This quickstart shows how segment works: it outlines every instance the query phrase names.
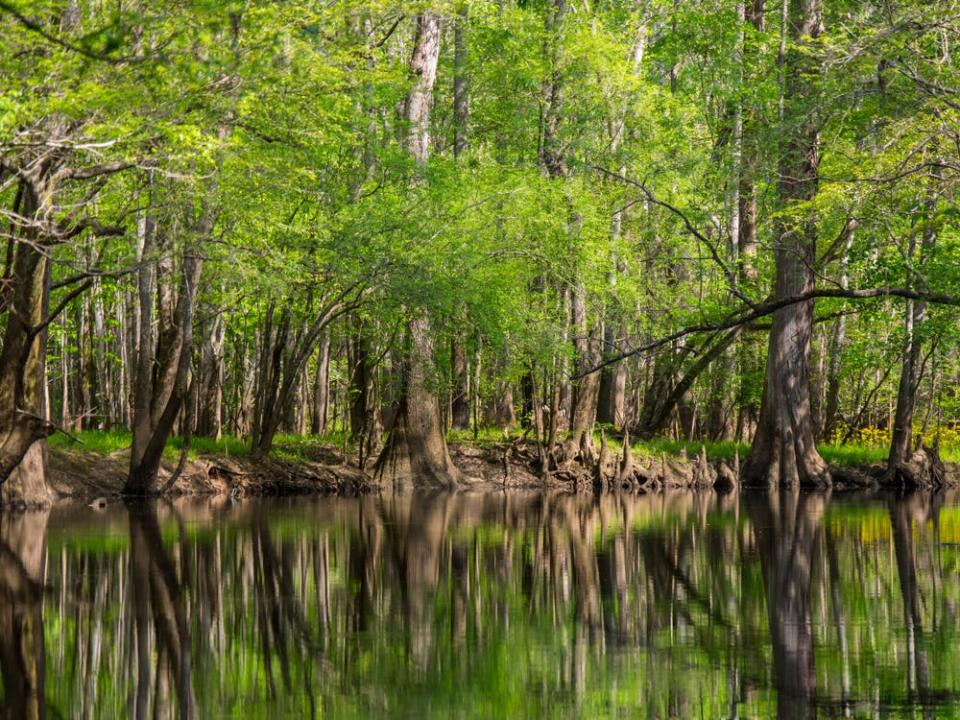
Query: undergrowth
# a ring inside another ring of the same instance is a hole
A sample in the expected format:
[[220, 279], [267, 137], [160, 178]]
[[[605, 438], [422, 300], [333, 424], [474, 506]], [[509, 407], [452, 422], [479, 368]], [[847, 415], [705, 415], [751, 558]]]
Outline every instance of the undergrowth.
[[[705, 448], [708, 459], [732, 461], [738, 452], [741, 459], [745, 458], [749, 448], [748, 444], [731, 441], [694, 441], [655, 438], [631, 442], [634, 455], [652, 457], [685, 455], [694, 458]], [[271, 455], [278, 459], [293, 462], [311, 459], [321, 449], [328, 447], [351, 456], [356, 450], [344, 431], [339, 430], [319, 435], [277, 434]], [[131, 433], [125, 429], [77, 431], [68, 435], [59, 432], [48, 439], [50, 447], [100, 455], [121, 455], [130, 449]], [[886, 462], [887, 447], [867, 433], [868, 440], [843, 444], [823, 444], [817, 447], [827, 463], [839, 466], [864, 466]], [[244, 439], [226, 435], [217, 439], [193, 435], [190, 442], [189, 456], [194, 459], [201, 456], [243, 457], [250, 454], [250, 443]], [[518, 433], [505, 434], [499, 427], [484, 427], [477, 430], [452, 430], [447, 435], [448, 443], [490, 448], [520, 437]], [[943, 461], [960, 463], [960, 440], [953, 442], [941, 442], [940, 452]], [[167, 460], [177, 460], [182, 446], [182, 437], [171, 437], [163, 455]], [[612, 452], [619, 452], [623, 441], [609, 434], [607, 440]], [[599, 447], [600, 437], [599, 432], [594, 436]]]

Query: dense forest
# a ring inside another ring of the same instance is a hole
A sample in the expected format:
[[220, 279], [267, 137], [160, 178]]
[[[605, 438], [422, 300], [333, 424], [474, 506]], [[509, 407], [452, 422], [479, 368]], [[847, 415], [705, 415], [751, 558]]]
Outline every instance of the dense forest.
[[939, 448], [958, 443], [960, 220], [955, 198], [960, 168], [960, 4], [954, 0], [465, 0], [417, 3], [349, 0], [337, 2], [0, 0], [0, 229], [4, 240], [0, 303], [0, 484], [4, 502], [43, 503], [48, 498], [46, 441], [54, 434], [123, 429], [130, 434], [127, 494], [157, 494], [169, 484], [160, 462], [171, 438], [226, 436], [242, 438], [254, 457], [267, 456], [279, 433], [340, 439], [370, 476], [446, 487], [468, 480], [451, 459], [447, 438], [492, 435], [534, 446], [543, 476], [571, 462], [594, 466], [608, 436], [625, 440], [661, 437], [750, 444], [738, 470], [744, 484], [830, 485], [835, 474], [818, 447], [869, 442], [888, 448], [886, 481], [935, 482]]

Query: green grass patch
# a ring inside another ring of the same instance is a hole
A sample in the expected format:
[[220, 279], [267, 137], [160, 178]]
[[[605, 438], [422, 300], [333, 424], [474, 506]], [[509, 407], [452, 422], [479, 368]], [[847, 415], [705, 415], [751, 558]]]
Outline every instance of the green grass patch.
[[[226, 436], [216, 439], [200, 436], [193, 436], [190, 440], [189, 457], [194, 458], [200, 455], [241, 456], [250, 454], [250, 445], [242, 439], [230, 436]], [[173, 451], [174, 455], [178, 456], [181, 450], [183, 441], [182, 437], [171, 437], [168, 441], [165, 451], [165, 455]]]
[[685, 452], [687, 456], [692, 458], [699, 455], [702, 447], [706, 449], [708, 460], [733, 460], [738, 451], [741, 458], [745, 456], [749, 446], [745, 444], [728, 441], [694, 441], [672, 440], [664, 438], [654, 438], [649, 440], [639, 441], [631, 445], [634, 452], [639, 455], [656, 456], [664, 455], [675, 456]]
[[103, 431], [87, 430], [74, 432], [69, 436], [62, 433], [57, 433], [48, 438], [48, 446], [52, 448], [65, 448], [98, 454], [107, 455], [130, 448], [132, 436], [128, 430], [118, 430]]
[[828, 464], [839, 466], [863, 466], [886, 462], [888, 454], [888, 448], [849, 444], [843, 445], [834, 445], [828, 444], [818, 446], [821, 455]]
[[[99, 455], [108, 455], [129, 450], [133, 437], [128, 430], [118, 429], [109, 431], [85, 430], [69, 434], [57, 433], [48, 439], [49, 447]], [[273, 455], [281, 459], [297, 460], [309, 457], [320, 447], [343, 447], [346, 437], [342, 431], [318, 435], [304, 435], [278, 434], [274, 441]], [[232, 436], [224, 436], [218, 439], [201, 436], [192, 436], [190, 442], [189, 457], [210, 456], [243, 457], [250, 454], [251, 449], [249, 441]], [[183, 439], [176, 435], [168, 440], [163, 456], [169, 460], [177, 460], [182, 449]]]
[[[692, 441], [655, 438], [631, 443], [636, 456], [658, 457], [662, 455], [676, 457], [684, 453], [691, 458], [697, 457], [705, 446], [708, 459], [732, 461], [736, 453], [743, 459], [749, 450], [749, 445], [730, 441]], [[314, 459], [319, 448], [332, 448], [352, 454], [355, 450], [344, 430], [317, 435], [277, 434], [271, 455], [280, 460], [292, 462]], [[107, 431], [85, 430], [66, 435], [58, 433], [48, 439], [50, 448], [104, 456], [128, 450], [131, 443], [131, 432], [117, 429]], [[851, 443], [847, 444], [824, 444], [819, 446], [820, 453], [827, 462], [840, 467], [863, 466], [886, 462], [888, 449], [885, 445]], [[191, 439], [189, 456], [194, 459], [200, 456], [242, 457], [250, 454], [250, 443], [241, 438], [226, 436], [216, 439], [194, 435]], [[483, 427], [475, 434], [473, 430], [452, 430], [447, 433], [447, 442], [486, 448], [508, 442], [517, 437], [518, 432], [506, 437], [500, 427]], [[163, 456], [172, 462], [178, 459], [182, 445], [182, 437], [170, 437]], [[945, 462], [960, 463], [960, 445], [941, 446], [941, 457]], [[607, 435], [611, 452], [619, 452], [622, 446], [621, 439]], [[599, 446], [600, 438], [599, 432], [594, 436]]]

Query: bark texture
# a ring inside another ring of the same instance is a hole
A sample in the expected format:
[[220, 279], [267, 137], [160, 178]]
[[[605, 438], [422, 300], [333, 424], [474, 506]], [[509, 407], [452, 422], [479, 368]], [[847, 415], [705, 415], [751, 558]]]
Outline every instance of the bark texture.
[[[388, 477], [396, 481], [410, 481], [415, 485], [455, 485], [462, 480], [460, 472], [453, 464], [447, 447], [438, 398], [433, 338], [430, 319], [420, 311], [416, 311], [407, 323], [409, 349], [404, 365], [403, 385], [398, 410], [386, 444], [376, 463], [375, 472], [379, 478]], [[423, 166], [429, 158], [430, 138], [430, 112], [440, 47], [440, 19], [431, 13], [422, 13], [417, 18], [417, 30], [409, 66], [414, 83], [405, 103], [405, 111], [408, 124], [407, 150], [417, 166]]]
[[[0, 505], [27, 506], [44, 506], [50, 503], [52, 496], [46, 482], [46, 453], [43, 441], [54, 429], [46, 419], [45, 382], [46, 321], [49, 291], [49, 257], [44, 249], [45, 237], [27, 225], [18, 241], [10, 245], [12, 257], [8, 256], [8, 277], [13, 296], [0, 306], [7, 314], [0, 354]], [[43, 188], [45, 193], [51, 192], [49, 173], [51, 168], [42, 164], [34, 175], [19, 185], [17, 210], [25, 218], [37, 218], [42, 210], [38, 189]]]
[[[923, 372], [922, 342], [920, 332], [926, 317], [927, 307], [924, 300], [907, 300], [905, 316], [905, 341], [902, 353], [901, 368], [890, 450], [888, 457], [887, 478], [889, 482], [916, 482], [908, 467], [912, 450], [914, 414], [917, 396]], [[923, 230], [918, 259], [915, 239], [911, 238], [908, 250], [909, 263], [918, 267], [917, 278], [914, 283], [923, 286], [923, 265], [936, 244], [937, 235], [933, 219], [937, 206], [935, 178], [926, 203], [925, 215], [927, 220]], [[932, 484], [936, 478], [932, 477], [925, 484]]]
[[[160, 492], [159, 473], [163, 450], [174, 429], [177, 417], [188, 398], [191, 375], [193, 344], [193, 320], [202, 262], [198, 249], [187, 244], [180, 253], [178, 267], [174, 266], [172, 250], [151, 218], [145, 223], [142, 252], [143, 259], [138, 281], [140, 305], [140, 342], [134, 391], [133, 435], [128, 477], [123, 489], [126, 494], [141, 495]], [[205, 213], [198, 228], [201, 237], [206, 237], [212, 229], [212, 217]], [[168, 276], [179, 273], [179, 283]], [[156, 311], [156, 332], [153, 326]]]
[[[804, 293], [814, 288], [817, 230], [811, 211], [801, 206], [816, 197], [818, 184], [819, 142], [816, 113], [817, 75], [819, 71], [815, 43], [823, 29], [820, 0], [793, 0], [790, 5], [789, 29], [792, 45], [785, 57], [784, 116], [785, 145], [781, 153], [779, 191], [782, 205], [791, 215], [778, 222], [775, 255], [776, 276], [775, 295], [780, 298]], [[768, 348], [763, 396], [757, 431], [743, 469], [742, 480], [748, 484], [823, 485], [831, 483], [829, 468], [816, 449], [810, 394], [809, 371], [814, 305], [811, 300], [779, 309], [773, 315]]]

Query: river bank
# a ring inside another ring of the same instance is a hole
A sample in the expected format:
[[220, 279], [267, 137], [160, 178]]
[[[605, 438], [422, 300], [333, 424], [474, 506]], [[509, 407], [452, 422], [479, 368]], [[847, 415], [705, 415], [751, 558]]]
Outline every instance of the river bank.
[[[731, 443], [694, 444], [665, 441], [632, 444], [626, 464], [621, 446], [613, 440], [588, 463], [572, 460], [552, 464], [547, 476], [540, 472], [539, 448], [533, 443], [519, 441], [468, 440], [461, 438], [450, 444], [451, 458], [471, 486], [497, 488], [537, 488], [654, 490], [668, 488], [729, 488], [736, 487], [740, 460], [746, 449]], [[375, 478], [369, 463], [362, 470], [349, 448], [331, 441], [292, 439], [280, 442], [272, 454], [257, 459], [237, 441], [199, 443], [199, 449], [190, 453], [179, 476], [168, 488], [168, 494], [294, 495], [299, 494], [355, 494], [373, 491], [390, 484], [390, 478]], [[49, 449], [50, 485], [62, 497], [92, 498], [119, 495], [126, 475], [129, 456], [122, 437], [88, 433], [85, 442], [54, 442]], [[885, 465], [854, 447], [837, 453], [833, 461], [839, 488], [878, 485]], [[162, 477], [168, 481], [179, 462], [179, 446], [171, 445], [163, 460]], [[960, 483], [960, 464], [949, 462], [944, 464], [944, 481], [952, 486]]]

